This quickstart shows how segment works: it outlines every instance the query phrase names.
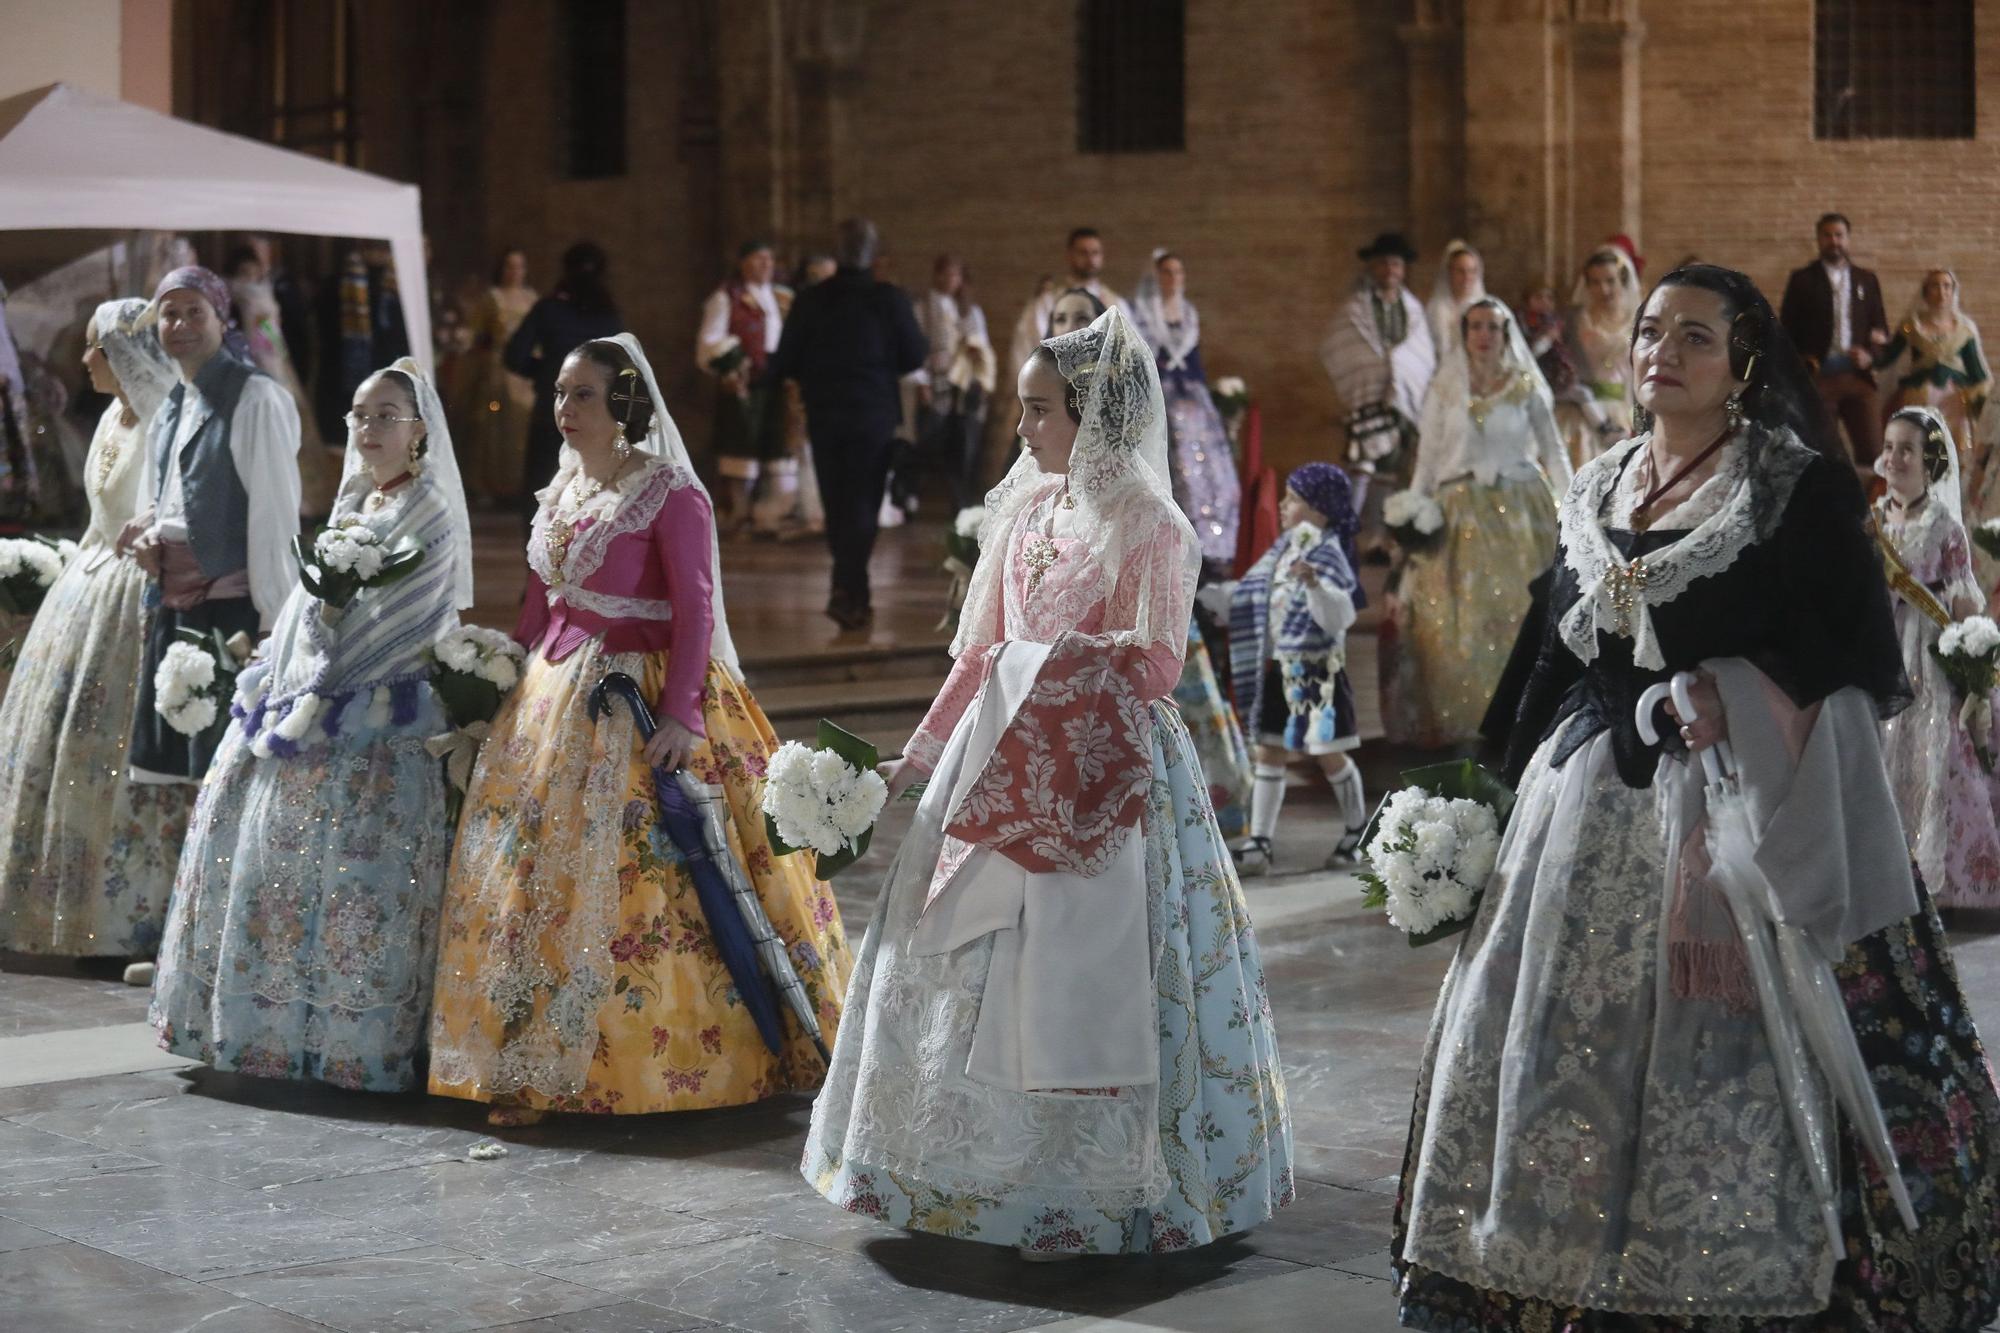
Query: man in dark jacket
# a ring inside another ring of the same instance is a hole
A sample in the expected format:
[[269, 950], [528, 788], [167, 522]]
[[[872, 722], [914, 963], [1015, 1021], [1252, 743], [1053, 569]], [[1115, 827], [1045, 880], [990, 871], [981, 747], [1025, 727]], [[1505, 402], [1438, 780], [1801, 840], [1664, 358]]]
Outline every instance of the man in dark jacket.
[[1782, 301], [1779, 320], [1805, 362], [1816, 371], [1820, 393], [1829, 413], [1845, 427], [1857, 466], [1871, 467], [1881, 447], [1881, 425], [1876, 412], [1875, 355], [1890, 340], [1880, 287], [1874, 272], [1854, 266], [1847, 253], [1851, 226], [1842, 214], [1828, 212], [1817, 223], [1818, 260], [1791, 273]]
[[871, 274], [879, 242], [872, 222], [852, 218], [839, 226], [836, 274], [797, 296], [768, 371], [772, 380], [794, 379], [801, 385], [834, 568], [827, 614], [846, 631], [866, 628], [872, 621], [868, 566], [875, 540], [893, 441], [901, 416], [900, 379], [923, 365], [928, 349], [906, 294]]

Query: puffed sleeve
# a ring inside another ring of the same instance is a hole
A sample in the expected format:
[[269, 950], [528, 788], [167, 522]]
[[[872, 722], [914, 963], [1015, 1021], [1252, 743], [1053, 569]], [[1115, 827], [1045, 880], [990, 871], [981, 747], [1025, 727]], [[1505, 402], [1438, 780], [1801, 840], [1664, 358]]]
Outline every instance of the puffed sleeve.
[[297, 566], [291, 547], [298, 534], [301, 487], [297, 458], [300, 442], [300, 423], [296, 405], [286, 388], [266, 376], [256, 374], [247, 382], [231, 420], [231, 449], [238, 476], [248, 498], [247, 567], [252, 599], [267, 630], [297, 582]]
[[708, 669], [713, 628], [711, 550], [713, 515], [706, 493], [693, 485], [670, 491], [653, 523], [654, 549], [665, 573], [672, 613], [667, 674], [655, 711], [660, 715], [674, 717], [698, 736], [705, 736], [700, 697]]

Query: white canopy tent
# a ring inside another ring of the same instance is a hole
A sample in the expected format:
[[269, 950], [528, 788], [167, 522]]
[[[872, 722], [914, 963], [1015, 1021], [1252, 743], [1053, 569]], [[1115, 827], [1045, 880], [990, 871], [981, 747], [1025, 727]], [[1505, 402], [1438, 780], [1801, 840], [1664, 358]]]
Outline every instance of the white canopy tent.
[[108, 233], [144, 230], [227, 230], [280, 232], [387, 240], [391, 247], [411, 354], [428, 369], [432, 352], [419, 188], [56, 83], [0, 100], [0, 260], [11, 258], [17, 274], [21, 265], [51, 267], [104, 244]]

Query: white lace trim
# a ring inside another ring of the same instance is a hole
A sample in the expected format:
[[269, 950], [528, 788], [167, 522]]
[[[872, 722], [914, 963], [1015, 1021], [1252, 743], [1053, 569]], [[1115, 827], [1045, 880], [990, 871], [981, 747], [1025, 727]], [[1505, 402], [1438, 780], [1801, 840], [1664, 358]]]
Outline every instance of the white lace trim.
[[696, 483], [692, 473], [677, 463], [654, 460], [616, 487], [619, 497], [615, 510], [578, 531], [569, 548], [559, 578], [547, 555], [547, 532], [555, 499], [567, 485], [567, 476], [561, 472], [541, 494], [545, 498], [534, 518], [528, 558], [533, 569], [553, 591], [560, 588], [562, 595], [574, 605], [583, 605], [571, 595], [600, 570], [610, 542], [616, 537], [643, 530], [654, 522], [669, 493]]
[[672, 604], [664, 600], [629, 597], [593, 591], [582, 587], [564, 585], [559, 589], [552, 587], [547, 596], [551, 605], [559, 601], [609, 619], [664, 621], [672, 620]]
[[1632, 639], [1635, 664], [1656, 671], [1666, 666], [1651, 611], [1680, 597], [1695, 580], [1719, 574], [1731, 566], [1746, 548], [1769, 533], [1760, 530], [1756, 480], [1751, 465], [1751, 450], [1759, 450], [1758, 466], [1778, 495], [1761, 517], [1773, 530], [1794, 482], [1815, 455], [1788, 432], [1759, 442], [1731, 441], [1719, 471], [1659, 522], [1696, 520], [1693, 529], [1671, 545], [1629, 562], [1610, 541], [1602, 517], [1606, 498], [1620, 482], [1627, 458], [1650, 442], [1650, 434], [1624, 442], [1592, 461], [1579, 473], [1559, 511], [1560, 537], [1568, 566], [1579, 582], [1581, 595], [1559, 624], [1562, 639], [1584, 664], [1596, 660], [1599, 632]]

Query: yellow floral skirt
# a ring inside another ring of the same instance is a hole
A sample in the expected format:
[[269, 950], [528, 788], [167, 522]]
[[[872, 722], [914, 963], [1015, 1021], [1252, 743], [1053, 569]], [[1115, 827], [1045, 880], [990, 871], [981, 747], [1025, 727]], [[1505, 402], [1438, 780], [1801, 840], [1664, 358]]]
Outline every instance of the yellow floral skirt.
[[[666, 654], [606, 654], [595, 640], [559, 664], [532, 655], [520, 684], [502, 706], [471, 779], [447, 884], [432, 1023], [430, 1091], [442, 1095], [552, 1110], [631, 1114], [728, 1106], [819, 1086], [825, 1067], [788, 1012], [780, 1054], [766, 1047], [716, 951], [693, 883], [671, 841], [657, 828], [653, 779], [628, 709], [620, 702], [601, 723], [588, 718], [588, 693], [608, 671], [625, 671], [654, 699], [665, 676]], [[779, 741], [746, 687], [711, 662], [701, 696], [706, 739], [687, 766], [700, 780], [725, 789], [731, 845], [792, 957], [831, 1048], [853, 961], [831, 891], [815, 878], [810, 854], [773, 855], [760, 809], [766, 763]]]
[[1401, 573], [1400, 595], [1403, 608], [1399, 650], [1380, 656], [1383, 723], [1389, 741], [1433, 749], [1475, 738], [1530, 604], [1529, 584], [1548, 566], [1555, 553], [1558, 529], [1555, 502], [1547, 482], [1538, 474], [1528, 478], [1500, 478], [1489, 488], [1468, 477], [1444, 484], [1436, 495], [1446, 523], [1436, 543], [1411, 554]]

